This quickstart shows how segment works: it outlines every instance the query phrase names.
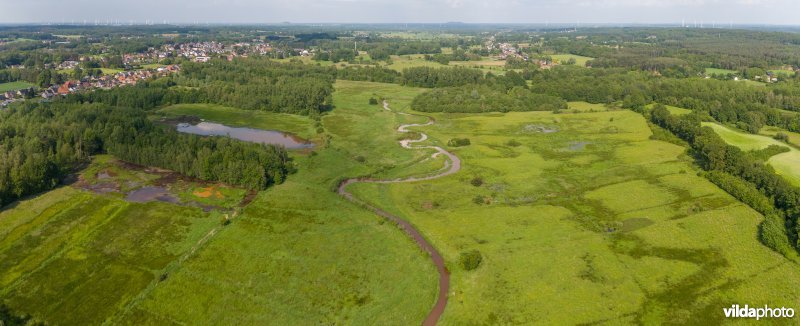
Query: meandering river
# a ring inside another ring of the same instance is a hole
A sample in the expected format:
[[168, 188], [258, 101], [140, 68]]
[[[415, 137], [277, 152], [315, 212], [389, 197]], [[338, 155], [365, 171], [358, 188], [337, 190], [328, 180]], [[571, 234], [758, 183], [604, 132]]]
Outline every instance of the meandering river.
[[[436, 174], [418, 177], [411, 177], [388, 180], [379, 180], [367, 178], [354, 178], [345, 180], [338, 186], [338, 194], [351, 201], [363, 206], [377, 214], [395, 223], [402, 229], [424, 250], [428, 252], [439, 274], [439, 291], [437, 300], [422, 325], [435, 325], [444, 311], [448, 298], [450, 275], [443, 258], [436, 248], [432, 246], [412, 224], [401, 218], [355, 198], [352, 193], [346, 190], [347, 186], [357, 183], [378, 183], [382, 184], [412, 182], [437, 179], [456, 173], [461, 169], [461, 160], [453, 154], [438, 146], [412, 146], [412, 144], [422, 142], [429, 138], [426, 134], [420, 132], [420, 138], [415, 140], [400, 140], [400, 144], [403, 148], [412, 149], [432, 149], [436, 151], [432, 156], [445, 155], [448, 159], [443, 168]], [[406, 128], [413, 127], [420, 127], [433, 125], [435, 121], [428, 116], [429, 122], [422, 124], [403, 124], [396, 131], [405, 133], [411, 132]], [[383, 103], [384, 110], [391, 111], [387, 102]], [[411, 115], [401, 112], [402, 115]]]

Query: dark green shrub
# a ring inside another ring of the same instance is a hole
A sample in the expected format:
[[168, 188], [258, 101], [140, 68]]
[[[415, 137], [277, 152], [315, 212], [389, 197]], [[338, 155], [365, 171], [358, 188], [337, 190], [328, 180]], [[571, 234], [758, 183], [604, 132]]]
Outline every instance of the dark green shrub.
[[473, 186], [478, 187], [479, 187], [483, 184], [483, 180], [482, 177], [478, 176], [475, 176], [470, 182]]
[[471, 144], [470, 140], [467, 138], [453, 138], [448, 141], [448, 146], [453, 147], [458, 147], [467, 146]]
[[782, 132], [778, 132], [772, 137], [775, 139], [784, 142], [789, 142], [789, 138], [788, 135]]
[[482, 257], [481, 253], [477, 250], [472, 250], [461, 253], [459, 259], [459, 263], [464, 270], [469, 271], [477, 269], [480, 265], [482, 261]]
[[369, 100], [369, 104], [372, 105], [378, 105], [378, 100], [376, 98], [372, 97]]

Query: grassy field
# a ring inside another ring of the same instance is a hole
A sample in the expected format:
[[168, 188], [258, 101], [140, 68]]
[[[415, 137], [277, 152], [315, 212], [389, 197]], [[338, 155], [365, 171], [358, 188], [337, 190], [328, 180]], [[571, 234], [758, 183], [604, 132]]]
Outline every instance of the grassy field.
[[125, 71], [123, 69], [107, 68], [101, 68], [99, 69], [103, 72], [102, 73], [107, 75], [110, 74], [114, 74]]
[[166, 66], [158, 63], [153, 63], [151, 64], [144, 64], [140, 66], [144, 69], [155, 69]]
[[[789, 152], [779, 154], [772, 157], [768, 160], [768, 164], [772, 166], [776, 172], [794, 184], [800, 187], [800, 150], [767, 136], [750, 134], [734, 130], [716, 123], [703, 123], [704, 126], [708, 126], [714, 129], [726, 142], [743, 150], [749, 150], [762, 149], [772, 145], [777, 145], [791, 148]], [[797, 134], [794, 138], [797, 139]]]
[[17, 82], [0, 83], [0, 92], [15, 91], [21, 89], [26, 89], [32, 87], [36, 85], [26, 82], [17, 81]]
[[586, 67], [587, 62], [594, 59], [594, 58], [577, 55], [571, 54], [554, 54], [549, 56], [558, 63], [562, 64], [570, 59], [575, 59], [577, 66], [581, 66]]
[[[483, 324], [646, 324], [677, 323], [718, 324], [724, 319], [722, 309], [734, 302], [798, 306], [800, 295], [790, 285], [800, 280], [800, 269], [759, 243], [757, 236], [761, 216], [696, 174], [682, 147], [648, 139], [651, 133], [642, 117], [628, 110], [608, 112], [565, 114], [544, 112], [470, 115], [466, 114], [436, 114], [437, 125], [425, 128], [433, 143], [441, 145], [451, 138], [470, 138], [471, 146], [450, 149], [462, 158], [463, 170], [456, 175], [432, 181], [394, 185], [358, 184], [350, 188], [359, 197], [412, 221], [443, 254], [452, 273], [451, 297], [441, 324], [448, 325]], [[467, 272], [456, 263], [461, 252], [478, 249], [484, 257], [479, 269]], [[537, 133], [533, 127], [544, 126], [560, 130], [553, 133]], [[479, 187], [471, 183], [478, 176], [484, 181]]]
[[705, 74], [708, 75], [719, 75], [738, 74], [738, 72], [734, 70], [715, 68], [705, 68]]
[[[437, 125], [419, 128], [432, 136], [428, 142], [444, 147], [451, 138], [470, 138], [472, 145], [450, 149], [463, 159], [463, 171], [443, 179], [406, 184], [355, 184], [350, 190], [363, 199], [411, 221], [443, 253], [452, 274], [450, 300], [441, 323], [451, 325], [478, 324], [678, 323], [719, 324], [723, 319], [722, 308], [734, 303], [797, 307], [800, 296], [793, 285], [800, 282], [798, 267], [759, 243], [756, 236], [762, 217], [697, 175], [683, 147], [648, 139], [651, 134], [643, 117], [628, 110], [606, 111], [603, 105], [572, 102], [575, 113], [433, 114]], [[65, 187], [14, 204], [0, 212], [0, 298], [14, 310], [57, 324], [301, 324], [418, 325], [432, 307], [437, 291], [437, 273], [426, 255], [394, 225], [339, 197], [332, 190], [342, 178], [368, 175], [383, 178], [429, 173], [441, 168], [442, 158], [431, 159], [431, 150], [406, 150], [397, 145], [399, 124], [424, 122], [426, 118], [396, 114], [367, 103], [371, 97], [388, 99], [393, 110], [409, 112], [411, 99], [426, 90], [379, 83], [336, 81], [333, 110], [323, 115], [320, 143], [311, 153], [291, 153], [297, 171], [284, 183], [259, 193], [227, 226], [221, 227], [221, 213], [164, 203], [132, 204], [112, 195], [100, 195]], [[216, 106], [196, 105], [167, 107], [159, 112], [168, 115], [190, 114], [232, 125], [284, 130], [303, 136], [316, 134], [309, 119]], [[460, 253], [476, 248], [484, 259], [477, 271], [465, 271], [457, 264]], [[234, 195], [235, 189], [186, 187], [182, 196], [208, 191]], [[114, 177], [132, 180], [143, 176], [114, 169]], [[109, 168], [94, 164], [84, 172], [95, 176]], [[543, 128], [558, 130], [552, 133], [538, 133]], [[472, 185], [477, 176], [484, 182]]]
[[[424, 318], [435, 300], [437, 275], [426, 255], [395, 226], [337, 196], [331, 189], [341, 177], [382, 173], [388, 176], [389, 170], [418, 169], [410, 163], [428, 155], [405, 150], [396, 145], [397, 134], [390, 131], [403, 122], [422, 122], [422, 118], [397, 116], [367, 102], [373, 96], [389, 98], [397, 108], [407, 108], [412, 97], [423, 90], [376, 83], [336, 82], [335, 110], [323, 119], [329, 142], [311, 154], [292, 154], [299, 171], [284, 183], [261, 193], [236, 218], [184, 259], [182, 255], [210, 230], [219, 227], [221, 215], [208, 216], [198, 209], [161, 203], [133, 204], [112, 196], [102, 196], [65, 187], [9, 207], [0, 214], [0, 248], [5, 266], [21, 266], [3, 274], [2, 299], [19, 313], [29, 313], [51, 323], [87, 324], [111, 323], [142, 324], [186, 323], [191, 324], [229, 323], [244, 324], [415, 324]], [[252, 127], [273, 126], [280, 123], [302, 129], [302, 123], [279, 115], [266, 115], [220, 107], [171, 107], [166, 110], [176, 114], [187, 113], [224, 116]], [[65, 233], [64, 222], [78, 231], [51, 238], [40, 225]], [[191, 193], [207, 191], [202, 187], [186, 189]], [[158, 281], [166, 271], [166, 279]], [[93, 168], [92, 174], [103, 169]]]
[[792, 77], [797, 73], [793, 70], [789, 69], [774, 69], [768, 71], [776, 75], [781, 75], [785, 77]]
[[0, 295], [12, 310], [31, 314], [39, 319], [62, 324], [99, 324], [121, 311], [146, 289], [158, 283], [161, 276], [175, 268], [178, 258], [185, 254], [210, 230], [218, 225], [218, 216], [213, 217], [199, 209], [155, 202], [146, 204], [130, 203], [118, 198], [64, 187], [18, 203], [0, 213], [0, 258], [0, 270], [4, 271], [0, 280]]
[[287, 132], [297, 135], [305, 139], [311, 139], [316, 136], [316, 132], [313, 127], [313, 122], [310, 118], [303, 116], [280, 113], [265, 112], [256, 110], [244, 110], [212, 104], [177, 104], [162, 109], [157, 112], [167, 117], [182, 116], [180, 115], [195, 116], [207, 120], [235, 127], [249, 127], [267, 130], [275, 130]]
[[433, 61], [425, 60], [424, 55], [416, 54], [415, 55], [391, 56], [392, 63], [386, 67], [401, 72], [406, 68], [423, 66], [436, 68], [461, 66], [479, 69], [485, 73], [491, 72], [496, 75], [501, 75], [505, 74], [505, 61], [503, 61], [487, 57], [479, 61], [453, 61], [446, 65]]
[[[665, 105], [665, 106], [670, 113], [674, 115], [683, 115], [691, 113], [692, 111], [688, 109], [673, 106]], [[651, 104], [646, 106], [647, 109], [651, 109], [655, 104]]]
[[447, 67], [447, 65], [443, 65], [437, 62], [433, 61], [429, 61], [424, 59], [424, 55], [407, 55], [399, 56], [393, 55], [391, 57], [392, 63], [387, 67], [397, 71], [401, 71], [406, 68], [422, 66], [434, 67], [436, 68], [443, 67]]
[[610, 109], [603, 104], [594, 104], [586, 102], [568, 102], [568, 112], [574, 113], [583, 112], [602, 112]]
[[770, 126], [764, 126], [759, 132], [760, 135], [766, 136], [772, 138], [778, 133], [783, 133], [787, 135], [789, 139], [789, 144], [793, 145], [800, 148], [800, 133], [793, 132], [787, 131], [781, 128]]
[[[295, 155], [298, 174], [290, 176], [287, 182], [259, 194], [237, 219], [170, 277], [169, 281], [156, 288], [124, 316], [129, 323], [148, 324], [173, 321], [191, 324], [224, 323], [253, 324], [415, 324], [422, 320], [435, 299], [436, 290], [436, 272], [426, 256], [399, 230], [370, 213], [341, 199], [331, 189], [341, 177], [364, 175], [398, 166], [402, 167], [424, 155], [402, 150], [395, 143], [397, 135], [389, 131], [407, 119], [384, 111], [381, 107], [367, 104], [370, 97], [386, 97], [399, 107], [407, 107], [411, 99], [421, 90], [394, 85], [338, 81], [334, 98], [335, 110], [322, 120], [330, 140], [329, 146], [319, 146], [312, 155]], [[250, 120], [253, 127], [267, 121], [256, 116]]]

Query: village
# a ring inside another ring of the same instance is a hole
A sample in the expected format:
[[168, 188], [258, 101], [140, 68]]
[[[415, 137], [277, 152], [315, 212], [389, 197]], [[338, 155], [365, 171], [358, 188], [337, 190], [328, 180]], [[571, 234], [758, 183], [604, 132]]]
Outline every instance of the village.
[[[180, 71], [180, 64], [157, 64], [167, 59], [183, 59], [195, 62], [208, 62], [214, 57], [223, 57], [230, 61], [237, 57], [247, 58], [249, 54], [264, 55], [276, 50], [268, 43], [263, 42], [224, 44], [220, 42], [191, 42], [176, 44], [165, 44], [158, 48], [150, 47], [146, 52], [125, 54], [121, 58], [127, 70], [96, 76], [87, 76], [80, 79], [71, 79], [59, 84], [55, 84], [45, 88], [32, 87], [0, 92], [0, 107], [5, 107], [14, 102], [35, 98], [47, 100], [77, 92], [134, 85], [141, 81], [156, 77], [162, 77]], [[62, 71], [74, 69], [80, 66], [81, 61], [71, 60], [66, 60], [56, 65], [52, 65], [45, 67]], [[148, 68], [136, 69], [130, 68], [148, 66]]]
[[145, 69], [130, 71], [125, 71], [94, 77], [87, 76], [80, 80], [69, 80], [61, 84], [57, 84], [46, 88], [39, 88], [37, 94], [37, 88], [33, 87], [0, 93], [0, 106], [5, 107], [14, 102], [39, 97], [45, 100], [49, 100], [59, 96], [65, 96], [71, 93], [87, 90], [102, 89], [109, 89], [122, 86], [133, 85], [141, 81], [156, 77], [165, 76], [179, 71], [181, 66], [177, 65], [168, 65], [152, 69]]

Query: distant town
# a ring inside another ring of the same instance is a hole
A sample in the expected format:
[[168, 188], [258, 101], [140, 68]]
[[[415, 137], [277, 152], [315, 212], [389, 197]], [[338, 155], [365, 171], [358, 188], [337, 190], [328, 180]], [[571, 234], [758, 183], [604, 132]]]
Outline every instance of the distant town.
[[[269, 43], [258, 42], [250, 43], [237, 43], [226, 45], [220, 42], [191, 42], [176, 44], [166, 44], [156, 48], [152, 47], [141, 53], [130, 53], [122, 55], [122, 60], [126, 69], [121, 71], [96, 75], [89, 75], [79, 79], [72, 79], [46, 87], [37, 87], [33, 86], [0, 92], [0, 106], [5, 107], [14, 102], [27, 99], [38, 98], [48, 100], [58, 96], [65, 96], [71, 93], [99, 89], [110, 89], [116, 87], [134, 85], [141, 81], [164, 76], [180, 71], [180, 64], [158, 64], [166, 59], [179, 58], [196, 62], [208, 62], [213, 57], [223, 57], [230, 61], [237, 57], [247, 57], [252, 54], [263, 55], [276, 51]], [[83, 56], [76, 60], [65, 60], [58, 64], [46, 64], [44, 68], [59, 71], [68, 71], [80, 68], [82, 62], [93, 60], [90, 56]], [[8, 68], [15, 69], [25, 69], [24, 65], [15, 65]], [[308, 51], [298, 48], [297, 53], [308, 55]], [[109, 60], [103, 56], [100, 60]], [[0, 42], [1, 46], [6, 42]]]

